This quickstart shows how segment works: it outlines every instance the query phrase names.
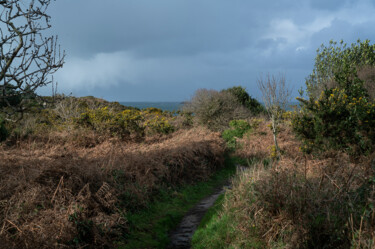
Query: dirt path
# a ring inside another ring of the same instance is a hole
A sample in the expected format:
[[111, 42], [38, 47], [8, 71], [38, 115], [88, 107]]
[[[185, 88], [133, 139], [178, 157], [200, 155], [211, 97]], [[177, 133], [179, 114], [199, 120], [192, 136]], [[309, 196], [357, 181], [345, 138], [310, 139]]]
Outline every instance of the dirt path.
[[218, 188], [213, 194], [207, 197], [202, 200], [186, 214], [179, 225], [175, 230], [170, 233], [170, 238], [171, 242], [168, 248], [171, 249], [186, 249], [190, 248], [191, 239], [200, 222], [208, 209], [212, 206], [220, 195], [225, 192], [225, 189], [229, 188], [229, 183], [227, 183], [222, 186]]

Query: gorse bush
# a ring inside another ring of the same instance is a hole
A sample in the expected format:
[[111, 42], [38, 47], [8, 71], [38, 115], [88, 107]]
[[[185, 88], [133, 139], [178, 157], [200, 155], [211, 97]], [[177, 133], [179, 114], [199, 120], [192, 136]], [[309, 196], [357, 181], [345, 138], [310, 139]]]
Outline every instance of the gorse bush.
[[92, 110], [88, 110], [80, 115], [75, 121], [78, 125], [90, 128], [102, 134], [108, 134], [114, 136], [127, 137], [133, 134], [139, 136], [143, 136], [144, 130], [141, 123], [144, 120], [140, 112], [141, 111], [131, 110], [127, 110], [120, 112], [114, 112], [108, 109], [108, 107], [105, 107]]
[[161, 109], [153, 108], [148, 108], [142, 111], [134, 109], [127, 109], [123, 111], [116, 111], [112, 110], [107, 107], [102, 107], [97, 109], [89, 110], [89, 109], [82, 113], [79, 118], [74, 119], [76, 124], [93, 130], [100, 134], [120, 137], [123, 138], [128, 138], [129, 136], [138, 137], [138, 138], [142, 137], [147, 133], [148, 135], [159, 134], [167, 134], [174, 131], [174, 127], [171, 125], [170, 120], [173, 119], [170, 115], [164, 113]]
[[141, 113], [145, 120], [143, 124], [144, 129], [145, 129], [147, 134], [168, 134], [174, 131], [175, 129], [171, 124], [169, 120], [174, 119], [168, 115], [165, 115], [163, 111], [161, 109], [155, 108], [145, 108]]
[[[314, 72], [306, 81], [309, 100], [297, 98], [301, 103], [302, 107], [299, 113], [295, 114], [292, 121], [294, 130], [298, 136], [302, 139], [303, 145], [302, 149], [306, 152], [325, 150], [332, 148], [345, 151], [353, 155], [358, 155], [364, 153], [371, 152], [375, 144], [375, 114], [374, 109], [375, 105], [373, 100], [370, 96], [370, 90], [369, 85], [358, 76], [357, 69], [365, 65], [371, 65], [375, 64], [375, 46], [369, 44], [369, 40], [346, 48], [346, 45], [342, 45], [342, 48], [336, 46], [336, 43], [331, 42], [328, 48], [322, 46], [322, 51], [318, 52]], [[320, 96], [316, 93], [320, 89]]]
[[[309, 97], [318, 98], [320, 94], [324, 89], [337, 87], [338, 84], [350, 84], [359, 79], [358, 75], [365, 74], [368, 69], [375, 65], [375, 44], [371, 45], [369, 39], [362, 42], [359, 40], [349, 46], [341, 40], [339, 43], [335, 42], [331, 40], [328, 46], [322, 45], [317, 51], [317, 55], [315, 59], [315, 65], [312, 74], [309, 75], [306, 80], [306, 84]], [[367, 77], [359, 77], [364, 81]]]
[[13, 142], [20, 139], [25, 139], [31, 135], [35, 138], [40, 137], [47, 133], [56, 132], [75, 132], [80, 134], [76, 138], [81, 137], [84, 141], [86, 136], [96, 135], [97, 141], [102, 141], [106, 136], [117, 137], [123, 139], [139, 139], [147, 135], [164, 134], [168, 134], [175, 131], [175, 118], [172, 113], [155, 108], [149, 108], [141, 110], [137, 108], [123, 106], [116, 102], [110, 102], [92, 97], [84, 97], [80, 98], [72, 97], [67, 97], [63, 96], [57, 96], [54, 102], [51, 97], [46, 99], [46, 105], [35, 108], [31, 111], [24, 113], [24, 118], [16, 122], [9, 123], [7, 126], [7, 133], [3, 132], [2, 139], [9, 137]]
[[366, 97], [350, 97], [345, 89], [334, 88], [323, 91], [317, 101], [305, 101], [300, 113], [294, 116], [292, 123], [295, 131], [302, 139], [303, 143], [302, 149], [306, 152], [310, 152], [317, 149], [323, 150], [331, 148], [346, 151], [352, 154], [356, 154], [368, 152], [372, 150], [375, 142], [375, 104]]

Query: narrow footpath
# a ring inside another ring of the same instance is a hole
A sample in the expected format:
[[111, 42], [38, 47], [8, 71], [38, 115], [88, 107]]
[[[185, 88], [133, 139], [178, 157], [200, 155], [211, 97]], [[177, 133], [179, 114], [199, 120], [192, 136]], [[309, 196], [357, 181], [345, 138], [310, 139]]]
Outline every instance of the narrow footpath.
[[229, 182], [223, 186], [219, 187], [213, 194], [207, 197], [202, 200], [185, 215], [181, 222], [175, 230], [170, 233], [170, 238], [171, 242], [167, 249], [186, 249], [190, 248], [191, 239], [195, 231], [198, 227], [207, 210], [212, 206], [220, 195], [224, 193], [229, 186]]
[[[213, 205], [220, 195], [224, 193], [226, 190], [231, 188], [230, 179], [215, 190], [213, 194], [203, 199], [186, 214], [177, 228], [170, 233], [170, 243], [167, 249], [187, 249], [191, 248], [191, 240], [202, 219], [209, 208], [213, 206]], [[246, 166], [236, 165], [236, 169], [237, 173], [246, 169]]]

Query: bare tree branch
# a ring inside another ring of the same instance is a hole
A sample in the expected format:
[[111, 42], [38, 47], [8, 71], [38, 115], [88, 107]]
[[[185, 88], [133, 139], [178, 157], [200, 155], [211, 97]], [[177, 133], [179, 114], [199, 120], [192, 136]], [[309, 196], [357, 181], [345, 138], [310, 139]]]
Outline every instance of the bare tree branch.
[[286, 84], [285, 75], [281, 74], [277, 77], [268, 73], [265, 78], [261, 77], [257, 80], [258, 86], [262, 93], [263, 100], [267, 113], [271, 120], [272, 129], [274, 140], [275, 145], [278, 156], [280, 152], [277, 140], [277, 136], [278, 126], [281, 118], [282, 112], [286, 110], [291, 96], [291, 91]]
[[60, 48], [57, 44], [57, 36], [52, 36], [46, 37], [42, 33], [51, 27], [50, 22], [50, 16], [46, 14], [49, 5], [52, 0], [6, 0], [0, 2], [0, 104], [0, 108], [8, 113], [12, 110], [15, 111], [21, 111], [25, 110], [24, 104], [30, 96], [36, 96], [35, 91], [40, 87], [53, 83], [53, 79], [52, 75], [64, 65], [65, 51], [61, 52]]

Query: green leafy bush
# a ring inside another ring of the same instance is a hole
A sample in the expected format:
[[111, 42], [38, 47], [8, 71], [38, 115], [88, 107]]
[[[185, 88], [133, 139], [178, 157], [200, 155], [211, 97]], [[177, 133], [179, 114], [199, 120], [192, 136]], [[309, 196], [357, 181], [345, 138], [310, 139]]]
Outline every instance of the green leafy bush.
[[147, 108], [142, 111], [142, 116], [144, 116], [145, 121], [143, 124], [144, 129], [145, 129], [148, 134], [168, 134], [174, 131], [174, 127], [170, 123], [169, 119], [173, 119], [173, 118], [166, 115], [164, 113], [161, 109], [155, 108]]
[[79, 126], [83, 126], [96, 131], [101, 134], [105, 134], [113, 136], [117, 136], [123, 138], [129, 137], [130, 135], [138, 137], [143, 137], [145, 133], [150, 134], [167, 134], [173, 132], [174, 128], [170, 122], [171, 116], [164, 113], [161, 109], [153, 108], [147, 108], [142, 111], [134, 109], [127, 109], [123, 111], [118, 111], [112, 110], [107, 107], [101, 107], [93, 110], [87, 109], [86, 112], [81, 113], [80, 117], [75, 119], [75, 123]]
[[305, 152], [310, 152], [317, 149], [322, 150], [332, 148], [346, 151], [352, 154], [364, 153], [372, 150], [375, 142], [375, 104], [365, 97], [350, 97], [345, 89], [334, 88], [323, 91], [319, 99], [315, 101], [305, 101], [303, 106], [300, 112], [294, 116], [292, 121], [293, 127], [296, 132], [302, 139], [304, 144], [302, 148]]
[[[375, 44], [371, 45], [369, 39], [362, 42], [359, 40], [349, 46], [341, 40], [339, 43], [331, 40], [328, 46], [322, 45], [317, 51], [317, 55], [315, 59], [315, 65], [312, 74], [309, 75], [306, 80], [306, 84], [309, 97], [318, 98], [321, 92], [325, 89], [335, 88], [340, 84], [350, 84], [358, 80], [358, 71], [360, 72], [367, 68], [375, 65]], [[359, 77], [366, 81], [365, 77]]]
[[76, 124], [82, 126], [92, 129], [102, 134], [108, 134], [113, 136], [126, 137], [132, 134], [139, 136], [143, 136], [144, 132], [144, 129], [141, 124], [143, 118], [140, 111], [134, 110], [125, 110], [121, 112], [115, 112], [108, 109], [108, 107], [103, 107], [96, 109], [92, 110], [88, 110], [81, 114], [79, 118], [75, 119]]
[[[315, 151], [334, 149], [345, 151], [352, 155], [358, 155], [370, 152], [374, 149], [375, 141], [375, 104], [373, 100], [369, 95], [369, 90], [365, 86], [365, 82], [358, 76], [357, 69], [365, 65], [371, 65], [375, 64], [375, 45], [370, 45], [368, 41], [367, 41], [347, 47], [341, 42], [342, 47], [336, 46], [336, 43], [331, 42], [329, 48], [323, 47], [317, 56], [315, 67], [313, 74], [307, 80], [308, 100], [297, 98], [301, 103], [302, 109], [292, 117], [293, 129], [302, 140], [303, 142], [302, 150], [309, 153]], [[321, 89], [320, 96], [317, 95], [317, 89]]]
[[250, 130], [251, 128], [250, 124], [247, 121], [243, 120], [233, 120], [228, 124], [231, 128], [224, 131], [222, 134], [223, 139], [227, 142], [227, 146], [228, 148], [233, 150], [235, 149], [237, 144], [236, 139], [237, 138], [242, 138], [244, 134]]
[[265, 109], [263, 105], [259, 103], [256, 99], [251, 97], [246, 90], [246, 89], [241, 86], [236, 86], [224, 90], [221, 92], [228, 92], [234, 95], [237, 99], [239, 103], [249, 109], [250, 111], [253, 115], [257, 115], [261, 113], [265, 113]]

